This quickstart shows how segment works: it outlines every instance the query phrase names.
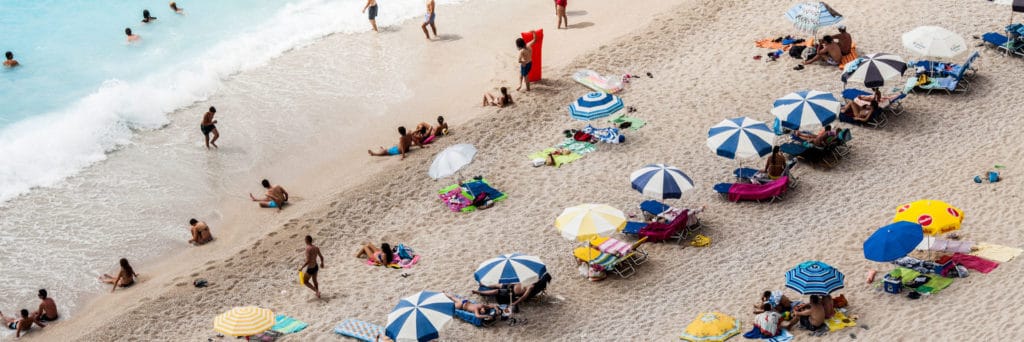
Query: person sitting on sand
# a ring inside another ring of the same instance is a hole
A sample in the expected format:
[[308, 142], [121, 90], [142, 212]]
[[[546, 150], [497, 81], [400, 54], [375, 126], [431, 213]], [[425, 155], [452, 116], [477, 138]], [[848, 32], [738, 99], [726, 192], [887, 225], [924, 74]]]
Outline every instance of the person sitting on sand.
[[400, 137], [398, 144], [387, 149], [381, 147], [376, 151], [372, 150], [368, 150], [369, 156], [391, 156], [400, 154], [403, 161], [406, 157], [406, 154], [413, 145], [419, 146], [422, 148], [428, 147], [407, 134], [407, 132], [404, 126], [399, 126], [398, 130]]
[[796, 324], [805, 329], [816, 333], [823, 331], [827, 332], [827, 326], [825, 323], [826, 316], [825, 311], [821, 303], [821, 297], [818, 295], [810, 295], [810, 303], [801, 304], [794, 307], [794, 316], [790, 323], [791, 326]]
[[762, 337], [772, 337], [777, 335], [780, 329], [780, 322], [782, 319], [782, 314], [773, 310], [769, 303], [762, 303], [755, 311], [755, 317], [752, 325], [759, 329]]
[[184, 8], [179, 8], [176, 3], [177, 2], [171, 1], [169, 4], [170, 9], [177, 14], [184, 14], [183, 9]]
[[260, 208], [278, 208], [279, 210], [283, 210], [283, 206], [289, 201], [289, 193], [282, 187], [278, 185], [272, 185], [267, 179], [263, 179], [260, 184], [267, 190], [263, 199], [257, 199], [251, 192], [250, 195], [251, 200], [259, 203]]
[[556, 166], [557, 164], [554, 157], [564, 155], [569, 155], [573, 153], [571, 150], [563, 148], [557, 148], [546, 155], [545, 165], [552, 166]]
[[13, 68], [20, 65], [18, 61], [14, 59], [14, 54], [10, 51], [6, 51], [5, 54], [5, 60], [2, 65], [9, 68]]
[[391, 264], [394, 260], [394, 252], [391, 246], [387, 243], [382, 243], [379, 248], [370, 243], [365, 243], [360, 246], [355, 255], [356, 258], [366, 258], [371, 262], [378, 266]]
[[499, 87], [500, 96], [496, 96], [489, 92], [485, 92], [483, 95], [482, 105], [485, 107], [488, 106], [494, 106], [502, 108], [514, 103], [511, 96], [508, 92], [506, 87]]
[[868, 104], [862, 105], [854, 101], [848, 102], [841, 110], [840, 116], [841, 115], [851, 118], [856, 121], [863, 122], [869, 121], [874, 113], [878, 109], [879, 103], [873, 99]]
[[825, 125], [822, 130], [815, 134], [810, 134], [803, 132], [796, 132], [794, 137], [800, 140], [806, 141], [811, 143], [816, 146], [820, 147], [824, 147], [830, 137], [834, 137], [836, 133], [831, 129], [831, 125]]
[[763, 312], [762, 304], [769, 304], [769, 309], [779, 313], [783, 313], [792, 310], [792, 301], [780, 291], [770, 291], [766, 290], [762, 294], [760, 302], [754, 305], [754, 313], [757, 314]]
[[822, 44], [818, 46], [815, 54], [809, 59], [803, 62], [804, 65], [810, 64], [819, 61], [823, 61], [830, 65], [837, 66], [842, 58], [842, 55], [839, 46], [831, 36], [825, 36], [822, 40]]
[[144, 9], [143, 12], [143, 18], [141, 22], [147, 24], [157, 20], [157, 18], [151, 16], [149, 11], [147, 10], [149, 9]]
[[42, 329], [46, 326], [40, 322], [35, 320], [29, 313], [27, 309], [20, 309], [21, 318], [10, 317], [4, 316], [2, 312], [0, 312], [0, 319], [2, 319], [5, 326], [12, 330], [16, 330], [16, 338], [19, 338], [23, 332], [27, 333], [34, 323]]
[[133, 43], [138, 41], [142, 38], [141, 37], [140, 35], [133, 34], [132, 30], [129, 28], [125, 28], [125, 30], [124, 31], [127, 37], [126, 40], [129, 43]]
[[764, 168], [761, 172], [767, 175], [772, 180], [778, 179], [784, 173], [787, 161], [784, 155], [780, 151], [780, 146], [773, 146], [772, 153], [768, 158]]
[[99, 281], [113, 285], [111, 292], [115, 291], [117, 287], [127, 288], [135, 284], [135, 281], [138, 276], [125, 258], [120, 258], [119, 263], [121, 269], [116, 277], [106, 274], [99, 277]]
[[434, 127], [424, 122], [422, 122], [417, 125], [417, 127], [411, 135], [413, 140], [417, 141], [422, 145], [431, 144], [437, 137], [437, 136], [430, 133], [434, 131]]
[[455, 309], [471, 312], [475, 316], [483, 320], [493, 320], [501, 312], [498, 311], [498, 306], [487, 304], [480, 304], [474, 303], [467, 299], [446, 293], [444, 294], [455, 303]]
[[44, 289], [40, 289], [38, 292], [38, 297], [40, 300], [39, 306], [36, 311], [31, 314], [32, 318], [39, 322], [51, 322], [57, 320], [59, 316], [55, 302], [53, 299], [48, 297], [48, 292]]
[[431, 134], [438, 137], [448, 135], [449, 131], [448, 125], [445, 121], [445, 118], [442, 116], [437, 116], [437, 125], [433, 126]]
[[848, 55], [852, 52], [852, 48], [853, 40], [851, 35], [847, 33], [845, 25], [839, 25], [836, 27], [839, 32], [838, 34], [830, 36], [836, 40], [841, 53], [844, 56]]
[[209, 242], [213, 239], [208, 226], [205, 222], [199, 221], [192, 217], [189, 221], [191, 237], [191, 239], [187, 242], [196, 246], [202, 245]]

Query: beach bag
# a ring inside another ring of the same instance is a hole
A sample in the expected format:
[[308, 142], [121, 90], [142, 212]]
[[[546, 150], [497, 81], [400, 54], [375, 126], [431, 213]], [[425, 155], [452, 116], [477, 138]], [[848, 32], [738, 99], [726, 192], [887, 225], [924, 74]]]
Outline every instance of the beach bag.
[[792, 46], [789, 51], [789, 55], [793, 58], [797, 58], [797, 59], [801, 58], [802, 54], [806, 48], [805, 46]]
[[833, 304], [835, 308], [843, 308], [847, 306], [848, 302], [844, 294], [842, 294], [838, 296], [833, 298]]
[[586, 142], [590, 142], [593, 138], [593, 136], [582, 131], [578, 131], [574, 134], [573, 138], [575, 141]]
[[412, 259], [415, 257], [415, 253], [413, 249], [403, 244], [398, 244], [395, 248], [396, 253], [400, 259]]

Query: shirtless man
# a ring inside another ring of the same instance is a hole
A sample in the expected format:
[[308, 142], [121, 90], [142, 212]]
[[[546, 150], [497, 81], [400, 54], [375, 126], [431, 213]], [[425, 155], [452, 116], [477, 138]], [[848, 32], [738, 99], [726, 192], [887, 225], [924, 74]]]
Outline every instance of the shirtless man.
[[790, 326], [798, 323], [800, 327], [816, 333], [822, 330], [827, 331], [827, 328], [825, 322], [826, 317], [824, 308], [821, 302], [821, 297], [818, 295], [810, 295], [810, 303], [806, 304], [801, 304], [794, 308], [794, 318], [790, 321]]
[[6, 51], [5, 54], [6, 60], [2, 64], [6, 67], [11, 68], [15, 67], [19, 65], [18, 61], [14, 59], [14, 54], [10, 51]]
[[831, 36], [837, 41], [840, 51], [843, 56], [847, 55], [851, 53], [853, 41], [852, 42], [852, 37], [846, 30], [846, 25], [838, 25], [837, 28], [839, 32], [838, 34]]
[[437, 125], [433, 127], [431, 134], [440, 137], [448, 134], [448, 129], [449, 131], [448, 125], [445, 121], [444, 116], [437, 116]]
[[205, 244], [213, 239], [208, 226], [205, 222], [196, 220], [195, 218], [189, 219], [191, 238], [188, 242], [197, 246]]
[[379, 32], [376, 24], [375, 19], [378, 14], [378, 6], [375, 0], [368, 0], [362, 11], [365, 14], [369, 9], [368, 18], [372, 26], [374, 32]]
[[57, 320], [59, 317], [56, 305], [53, 299], [48, 297], [47, 291], [41, 288], [38, 292], [38, 296], [41, 301], [39, 306], [36, 312], [33, 312], [31, 316], [38, 322], [51, 322]]
[[22, 331], [27, 333], [33, 324], [37, 325], [41, 328], [45, 328], [45, 325], [37, 321], [30, 316], [28, 310], [21, 308], [20, 313], [22, 318], [8, 317], [4, 316], [0, 311], [0, 319], [2, 319], [5, 326], [12, 330], [16, 330], [16, 338], [20, 338]]
[[[309, 288], [314, 291], [317, 298], [320, 298], [320, 294], [317, 277], [319, 269], [324, 267], [324, 259], [318, 247], [313, 244], [313, 238], [308, 235], [305, 238], [306, 247], [305, 250], [305, 261], [299, 268], [300, 271], [305, 268], [303, 283]], [[317, 258], [319, 258], [320, 262], [318, 267]]]
[[526, 86], [526, 91], [530, 91], [530, 85], [527, 76], [531, 70], [532, 66], [532, 46], [537, 41], [536, 36], [536, 31], [531, 31], [531, 34], [534, 38], [527, 44], [523, 38], [517, 38], [516, 45], [519, 50], [518, 61], [520, 65], [520, 73], [519, 86], [515, 89], [518, 91], [522, 89], [524, 82]]
[[132, 30], [129, 28], [125, 28], [125, 30], [124, 31], [127, 37], [126, 40], [129, 43], [133, 43], [139, 41], [141, 38], [141, 36], [132, 33]]
[[822, 40], [822, 45], [816, 53], [814, 57], [803, 62], [804, 65], [810, 64], [819, 61], [824, 61], [831, 66], [839, 65], [839, 62], [842, 58], [842, 54], [839, 46], [831, 36], [825, 36]]
[[435, 9], [435, 4], [434, 0], [427, 0], [426, 6], [427, 12], [424, 18], [425, 19], [421, 27], [423, 31], [426, 36], [427, 40], [431, 39], [427, 29], [428, 24], [430, 26], [436, 39], [438, 35], [436, 31], [435, 20], [436, 16]]
[[380, 147], [378, 151], [368, 150], [369, 156], [391, 156], [400, 154], [403, 161], [406, 157], [406, 154], [413, 145], [419, 146], [422, 148], [426, 148], [427, 146], [422, 144], [416, 139], [407, 134], [407, 132], [404, 126], [399, 126], [398, 130], [400, 137], [398, 144], [387, 149]]
[[279, 210], [283, 210], [283, 206], [289, 199], [289, 194], [281, 186], [277, 185], [272, 186], [266, 178], [261, 181], [262, 186], [267, 189], [265, 197], [261, 199], [255, 198], [250, 192], [250, 197], [252, 201], [259, 202], [259, 206], [262, 208], [278, 208]]
[[[209, 111], [204, 114], [200, 127], [201, 131], [204, 135], [207, 149], [210, 149], [211, 144], [215, 148], [219, 148], [215, 143], [219, 138], [219, 132], [215, 125], [218, 121], [213, 118], [216, 113], [216, 108], [212, 106], [207, 110]], [[211, 131], [213, 134], [213, 140], [210, 139], [210, 135]]]

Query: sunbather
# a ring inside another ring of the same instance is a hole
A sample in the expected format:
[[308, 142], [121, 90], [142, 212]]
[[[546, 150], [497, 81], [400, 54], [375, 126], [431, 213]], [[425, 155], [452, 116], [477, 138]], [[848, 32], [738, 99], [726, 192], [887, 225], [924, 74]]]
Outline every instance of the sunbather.
[[866, 122], [870, 120], [873, 114], [879, 107], [879, 102], [873, 99], [868, 104], [862, 105], [856, 101], [852, 101], [846, 104], [842, 109], [840, 115], [848, 117], [860, 122]]
[[564, 148], [559, 148], [547, 154], [547, 157], [545, 161], [545, 165], [551, 166], [555, 166], [556, 164], [554, 156], [563, 155], [568, 155], [573, 153], [572, 151]]
[[101, 281], [113, 285], [111, 292], [113, 292], [118, 287], [126, 288], [134, 285], [138, 274], [134, 272], [133, 268], [125, 258], [120, 258], [119, 263], [121, 269], [116, 277], [108, 274], [104, 274], [98, 279]]
[[448, 125], [445, 121], [445, 118], [442, 116], [437, 116], [437, 122], [438, 124], [433, 127], [431, 134], [439, 137], [442, 136], [448, 135], [449, 131]]
[[510, 291], [513, 296], [523, 296], [526, 292], [528, 288], [519, 283], [515, 283], [513, 284], [502, 284], [496, 287], [494, 286], [484, 286], [491, 289], [482, 291], [478, 290], [473, 290], [470, 292], [483, 296], [493, 296], [497, 295], [505, 290], [505, 292]]
[[22, 333], [27, 333], [33, 324], [45, 329], [45, 325], [33, 318], [29, 313], [27, 309], [21, 309], [20, 312], [21, 318], [11, 317], [4, 316], [0, 311], [0, 318], [5, 326], [12, 330], [16, 330], [16, 339], [21, 337]]
[[482, 102], [483, 106], [491, 106], [504, 107], [513, 104], [513, 101], [511, 96], [508, 92], [506, 87], [499, 88], [500, 96], [496, 96], [488, 91], [483, 94], [483, 100]]
[[762, 294], [760, 302], [754, 305], [755, 310], [754, 311], [755, 314], [765, 311], [762, 307], [763, 304], [769, 304], [769, 310], [773, 310], [779, 313], [783, 313], [792, 310], [792, 301], [780, 291], [766, 291]]
[[355, 255], [356, 258], [365, 258], [377, 265], [388, 265], [393, 261], [394, 255], [393, 249], [391, 247], [388, 243], [382, 243], [379, 249], [370, 243], [363, 243]]
[[516, 300], [512, 302], [510, 306], [513, 311], [517, 311], [518, 304], [525, 300], [531, 299], [544, 292], [549, 283], [551, 282], [552, 278], [549, 273], [545, 273], [538, 281], [531, 285], [526, 288], [524, 294]]
[[474, 303], [467, 299], [446, 293], [445, 295], [455, 303], [455, 309], [471, 312], [478, 318], [485, 320], [494, 319], [497, 313], [499, 313], [497, 305], [481, 304]]
[[404, 126], [400, 126], [398, 130], [400, 137], [398, 144], [386, 149], [382, 147], [375, 151], [373, 150], [368, 150], [369, 156], [386, 156], [401, 155], [401, 159], [404, 160], [407, 153], [413, 145], [425, 148], [428, 146], [422, 144], [419, 140], [415, 139], [408, 134]]
[[785, 170], [786, 163], [787, 161], [785, 156], [780, 151], [780, 146], [774, 146], [771, 154], [766, 161], [765, 168], [761, 171], [769, 176], [769, 178], [773, 180], [781, 177]]
[[794, 137], [800, 140], [806, 141], [820, 147], [824, 147], [830, 137], [834, 137], [836, 134], [832, 129], [831, 125], [826, 125], [816, 134], [810, 134], [803, 132], [799, 131], [795, 133]]
[[839, 65], [840, 61], [842, 58], [842, 54], [839, 46], [831, 36], [825, 36], [822, 40], [822, 44], [818, 45], [817, 47], [816, 53], [802, 63], [805, 65], [821, 61], [823, 61], [830, 65], [834, 66]]

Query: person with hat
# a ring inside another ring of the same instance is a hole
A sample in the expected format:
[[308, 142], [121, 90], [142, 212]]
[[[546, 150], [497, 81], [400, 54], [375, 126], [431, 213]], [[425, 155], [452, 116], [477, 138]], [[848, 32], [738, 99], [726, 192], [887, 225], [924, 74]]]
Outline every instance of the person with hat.
[[840, 33], [832, 36], [835, 40], [837, 40], [840, 51], [843, 56], [849, 55], [851, 53], [852, 47], [853, 42], [852, 37], [846, 30], [846, 25], [838, 25], [837, 28]]

